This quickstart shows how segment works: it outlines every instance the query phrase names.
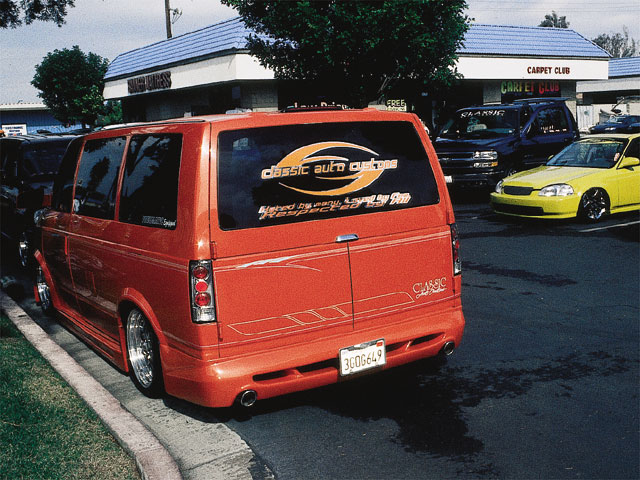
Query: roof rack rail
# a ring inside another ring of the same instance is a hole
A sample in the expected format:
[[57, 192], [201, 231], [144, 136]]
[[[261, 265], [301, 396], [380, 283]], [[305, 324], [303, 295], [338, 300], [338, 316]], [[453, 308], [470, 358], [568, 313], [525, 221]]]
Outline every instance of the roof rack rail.
[[537, 98], [526, 98], [516, 99], [511, 102], [515, 104], [518, 103], [546, 103], [563, 102], [568, 100], [568, 97], [541, 97]]
[[323, 111], [341, 111], [346, 109], [346, 107], [342, 105], [312, 105], [310, 106], [289, 106], [284, 108], [281, 112], [284, 113], [306, 112]]

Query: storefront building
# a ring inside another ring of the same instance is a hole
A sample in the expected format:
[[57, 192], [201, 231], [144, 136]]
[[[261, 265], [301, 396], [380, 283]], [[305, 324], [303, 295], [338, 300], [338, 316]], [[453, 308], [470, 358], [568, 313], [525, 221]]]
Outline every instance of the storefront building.
[[[105, 78], [105, 99], [118, 99], [122, 101], [125, 121], [149, 121], [245, 109], [260, 111], [278, 110], [297, 102], [306, 103], [301, 96], [305, 87], [289, 82], [275, 81], [273, 72], [263, 67], [247, 52], [245, 39], [250, 34], [238, 17], [193, 32], [121, 54], [110, 65]], [[454, 109], [470, 105], [494, 102], [507, 102], [526, 97], [565, 97], [571, 109], [576, 112], [576, 81], [607, 79], [609, 54], [573, 30], [535, 27], [519, 27], [473, 24], [466, 35], [463, 47], [458, 52], [457, 70], [464, 77], [452, 90], [437, 95], [424, 93], [417, 98], [394, 91], [384, 103], [391, 109], [414, 111], [429, 123], [436, 123]]]
[[38, 103], [18, 103], [14, 104], [4, 104], [0, 105], [0, 128], [5, 136], [21, 135], [43, 133], [65, 133], [82, 127], [82, 125], [76, 124], [65, 125], [54, 118], [50, 111], [44, 104]]
[[611, 58], [609, 64], [608, 79], [602, 80], [580, 81], [577, 85], [577, 94], [578, 100], [577, 115], [578, 125], [583, 130], [587, 130], [591, 126], [607, 120], [613, 114], [625, 114], [640, 115], [640, 57], [628, 57], [626, 58]]

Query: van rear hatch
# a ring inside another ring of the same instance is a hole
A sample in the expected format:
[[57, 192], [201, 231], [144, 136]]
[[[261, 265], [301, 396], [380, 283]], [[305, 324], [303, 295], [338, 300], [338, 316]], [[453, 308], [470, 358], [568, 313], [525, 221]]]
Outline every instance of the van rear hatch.
[[373, 329], [381, 322], [398, 322], [424, 314], [454, 295], [449, 203], [440, 170], [436, 177], [413, 116], [368, 114], [355, 121], [314, 122], [232, 129], [217, 126], [216, 181], [212, 181], [211, 229], [215, 300], [222, 356], [234, 355], [251, 345], [256, 351], [364, 329]]

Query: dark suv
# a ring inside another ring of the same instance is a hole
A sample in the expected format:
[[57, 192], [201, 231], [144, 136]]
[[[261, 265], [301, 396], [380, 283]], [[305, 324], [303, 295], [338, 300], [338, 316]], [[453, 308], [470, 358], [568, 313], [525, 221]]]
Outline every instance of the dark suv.
[[68, 135], [45, 136], [41, 135], [26, 135], [0, 138], [0, 194], [1, 216], [0, 224], [2, 236], [18, 243], [18, 252], [21, 264], [26, 267], [30, 259], [33, 244], [37, 239], [37, 232], [34, 227], [34, 214], [42, 205], [44, 195], [49, 194], [62, 157], [68, 145], [76, 136]]
[[577, 125], [572, 114], [565, 105], [565, 99], [528, 99], [515, 101], [510, 104], [501, 104], [470, 107], [457, 111], [455, 117], [440, 133], [434, 144], [447, 182], [454, 185], [484, 185], [492, 187], [501, 179], [517, 171], [528, 169], [545, 163], [551, 155], [555, 154], [579, 137]]

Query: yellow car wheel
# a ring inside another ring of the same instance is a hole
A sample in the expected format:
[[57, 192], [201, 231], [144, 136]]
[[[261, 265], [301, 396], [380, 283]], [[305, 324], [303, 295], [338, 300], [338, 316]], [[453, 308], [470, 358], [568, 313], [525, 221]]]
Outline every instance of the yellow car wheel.
[[609, 200], [605, 191], [599, 188], [595, 188], [585, 192], [581, 199], [578, 214], [579, 217], [589, 222], [595, 222], [601, 219], [608, 212], [609, 206]]

